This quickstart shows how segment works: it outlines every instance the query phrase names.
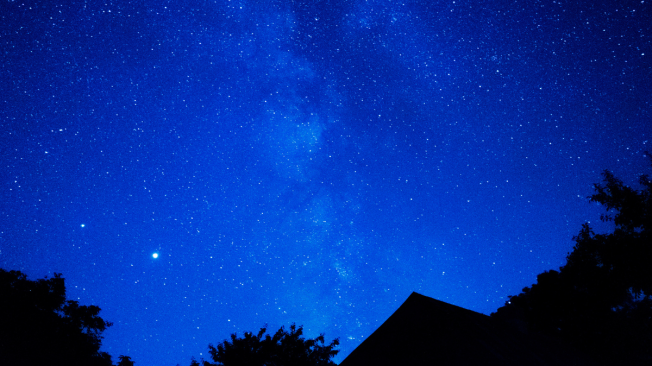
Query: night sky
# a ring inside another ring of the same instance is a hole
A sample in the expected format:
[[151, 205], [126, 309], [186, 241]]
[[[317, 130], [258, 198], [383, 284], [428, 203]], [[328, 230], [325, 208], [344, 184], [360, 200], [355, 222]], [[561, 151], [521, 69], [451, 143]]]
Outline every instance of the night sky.
[[103, 351], [131, 356], [138, 366], [188, 365], [192, 356], [208, 358], [207, 345], [221, 342], [234, 332], [256, 331], [267, 323], [271, 331], [294, 323], [304, 326], [307, 336], [342, 340], [338, 363], [368, 336], [414, 291], [488, 315], [535, 281], [538, 273], [563, 265], [583, 222], [591, 222], [598, 232], [610, 229], [598, 219], [603, 207], [587, 201], [605, 168], [636, 189], [636, 176], [649, 171], [645, 150], [652, 150], [652, 8], [650, 1], [303, 1], [83, 1], [1, 1], [0, 6], [0, 153], [2, 194], [0, 204], [0, 268], [24, 271], [32, 280], [63, 272], [70, 299], [102, 307], [101, 317], [115, 324], [104, 333]]

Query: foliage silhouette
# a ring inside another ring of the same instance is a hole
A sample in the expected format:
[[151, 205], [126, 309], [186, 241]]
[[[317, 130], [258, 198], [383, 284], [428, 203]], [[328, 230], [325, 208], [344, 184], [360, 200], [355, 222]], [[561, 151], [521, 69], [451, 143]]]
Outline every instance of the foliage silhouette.
[[609, 365], [630, 362], [652, 361], [652, 239], [650, 235], [652, 220], [652, 182], [646, 174], [638, 178], [643, 190], [637, 191], [625, 185], [609, 171], [604, 171], [604, 184], [594, 184], [596, 193], [590, 197], [590, 201], [602, 204], [608, 212], [600, 218], [615, 224], [614, 232], [607, 234], [595, 234], [588, 224], [584, 224], [579, 234], [574, 238], [575, 244], [573, 250], [567, 257], [567, 262], [559, 271], [551, 270], [538, 275], [536, 284], [525, 288], [521, 294], [509, 297], [509, 301], [491, 315], [514, 323], [524, 322], [531, 329], [561, 338], [592, 354], [603, 358]]
[[135, 362], [131, 360], [132, 359], [128, 356], [121, 355], [119, 358], [120, 360], [117, 366], [134, 366], [134, 364]]
[[[209, 352], [215, 364], [202, 359], [202, 366], [326, 366], [335, 365], [331, 360], [339, 351], [334, 349], [339, 343], [338, 338], [325, 346], [323, 334], [314, 339], [303, 339], [303, 327], [292, 324], [288, 331], [282, 326], [273, 336], [265, 333], [267, 328], [263, 327], [256, 335], [250, 332], [245, 332], [243, 338], [238, 338], [235, 333], [231, 335], [231, 340], [225, 340], [216, 347], [209, 343]], [[198, 362], [193, 358], [190, 366], [199, 366]]]
[[70, 366], [112, 366], [111, 356], [105, 352], [100, 352], [102, 332], [112, 325], [99, 317], [100, 308], [96, 306], [81, 306], [75, 301], [66, 301], [64, 278], [58, 273], [52, 278], [33, 281], [27, 279], [26, 275], [18, 271], [7, 271], [0, 268], [0, 365], [13, 366], [30, 366], [34, 365], [53, 366], [65, 365]]

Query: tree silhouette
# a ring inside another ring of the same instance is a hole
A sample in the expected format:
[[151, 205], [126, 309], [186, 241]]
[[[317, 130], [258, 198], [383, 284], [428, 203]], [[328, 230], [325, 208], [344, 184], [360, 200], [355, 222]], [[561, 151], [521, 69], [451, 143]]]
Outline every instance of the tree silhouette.
[[131, 360], [132, 359], [128, 356], [120, 355], [119, 358], [120, 360], [117, 366], [134, 366], [134, 364], [135, 362]]
[[34, 281], [28, 280], [25, 274], [18, 271], [7, 271], [0, 268], [0, 365], [17, 366], [47, 365], [52, 366], [67, 365], [112, 366], [111, 356], [107, 353], [99, 351], [104, 330], [112, 324], [99, 317], [100, 308], [96, 306], [81, 306], [75, 301], [66, 301], [64, 278], [58, 273], [53, 278]]
[[[216, 347], [209, 343], [209, 352], [215, 364], [202, 359], [203, 366], [314, 366], [328, 366], [335, 365], [331, 360], [339, 351], [334, 349], [339, 343], [338, 339], [333, 340], [329, 345], [325, 345], [323, 334], [314, 339], [303, 339], [303, 327], [292, 324], [288, 332], [283, 326], [272, 336], [265, 333], [267, 328], [263, 327], [256, 335], [250, 332], [245, 332], [243, 338], [238, 338], [235, 333], [231, 335], [231, 340], [225, 340]], [[199, 366], [198, 362], [193, 358], [191, 366]]]
[[647, 174], [640, 176], [639, 182], [643, 189], [638, 191], [626, 186], [609, 171], [604, 171], [604, 184], [594, 184], [596, 193], [590, 197], [590, 201], [602, 204], [608, 212], [600, 218], [615, 224], [614, 232], [606, 234], [595, 234], [588, 224], [584, 224], [579, 234], [574, 238], [575, 244], [573, 250], [567, 257], [567, 263], [558, 271], [550, 270], [538, 275], [536, 284], [525, 288], [521, 294], [509, 297], [509, 301], [492, 315], [513, 322], [525, 322], [531, 329], [562, 338], [591, 353], [602, 357], [612, 364], [629, 362], [652, 361], [652, 239], [649, 234], [652, 223], [652, 182]]

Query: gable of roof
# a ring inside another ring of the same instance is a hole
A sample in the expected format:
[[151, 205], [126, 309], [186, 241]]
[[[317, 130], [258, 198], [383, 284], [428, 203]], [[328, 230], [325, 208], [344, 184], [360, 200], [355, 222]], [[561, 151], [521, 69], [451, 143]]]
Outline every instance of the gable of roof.
[[588, 357], [555, 339], [526, 333], [495, 318], [450, 304], [413, 292], [403, 304], [375, 331], [341, 362], [339, 366], [428, 365], [536, 365], [544, 366], [553, 365], [596, 365]]

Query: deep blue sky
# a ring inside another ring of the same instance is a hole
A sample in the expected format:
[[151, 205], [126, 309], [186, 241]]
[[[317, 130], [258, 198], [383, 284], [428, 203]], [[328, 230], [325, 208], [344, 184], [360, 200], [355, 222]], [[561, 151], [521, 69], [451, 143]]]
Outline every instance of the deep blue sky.
[[3, 1], [0, 5], [0, 153], [2, 194], [0, 210], [0, 268], [22, 270], [33, 279], [64, 273], [70, 299], [101, 306], [103, 318], [115, 323], [105, 334], [103, 351], [131, 356], [138, 366], [188, 365], [192, 356], [207, 358], [207, 343], [217, 344], [234, 332], [255, 331], [267, 323], [272, 331], [296, 321], [312, 337], [324, 332], [327, 339], [341, 338], [339, 362], [385, 320], [413, 291], [486, 314], [535, 281], [537, 273], [562, 266], [582, 223], [589, 221], [599, 229], [602, 208], [587, 201], [605, 168], [632, 185], [649, 164], [644, 150], [652, 150], [652, 9], [650, 1], [343, 1], [60, 1]]

